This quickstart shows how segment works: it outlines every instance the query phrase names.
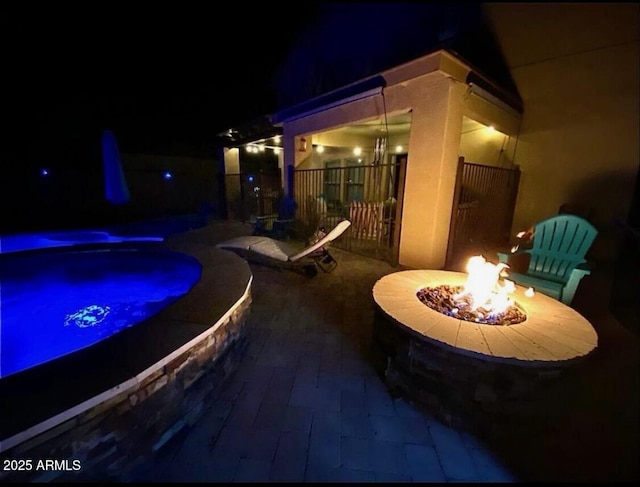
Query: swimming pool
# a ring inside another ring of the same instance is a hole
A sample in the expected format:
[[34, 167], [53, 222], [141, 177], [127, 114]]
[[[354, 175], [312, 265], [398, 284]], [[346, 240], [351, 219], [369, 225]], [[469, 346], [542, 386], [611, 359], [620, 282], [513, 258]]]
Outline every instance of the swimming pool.
[[164, 237], [159, 235], [121, 235], [113, 234], [107, 231], [99, 230], [87, 230], [83, 231], [69, 231], [17, 234], [0, 236], [0, 254], [7, 253], [50, 248], [94, 244], [103, 244], [133, 242], [160, 242], [164, 240]]
[[[142, 321], [154, 315], [187, 293], [201, 277], [202, 268], [195, 258], [176, 252], [157, 249], [115, 248], [63, 251], [56, 249], [39, 252], [21, 252], [11, 255], [2, 255], [0, 271], [0, 378], [28, 369], [90, 346]], [[73, 241], [82, 242], [77, 234]], [[21, 244], [34, 242], [24, 239]]]
[[132, 242], [161, 242], [172, 235], [182, 233], [201, 228], [207, 225], [207, 219], [200, 214], [186, 214], [127, 223], [107, 227], [35, 232], [0, 235], [0, 254], [6, 253], [58, 247], [78, 246], [125, 243]]
[[[152, 316], [81, 349], [0, 379], [1, 414], [0, 419], [0, 454], [4, 459], [44, 458], [81, 460], [83, 474], [92, 479], [128, 479], [128, 473], [163, 449], [165, 445], [200, 418], [207, 408], [208, 400], [225, 382], [235, 370], [247, 347], [248, 318], [251, 302], [252, 272], [245, 260], [227, 251], [212, 247], [211, 238], [246, 233], [246, 226], [219, 220], [205, 229], [167, 234], [162, 242], [154, 243], [127, 242], [101, 245], [92, 244], [62, 249], [53, 248], [4, 254], [0, 255], [0, 270], [9, 259], [104, 251], [132, 251], [192, 259], [202, 267], [200, 277], [187, 293], [172, 302]], [[66, 477], [77, 481], [78, 472], [0, 472], [0, 480], [43, 481]], [[68, 324], [80, 331], [85, 330], [75, 324]]]

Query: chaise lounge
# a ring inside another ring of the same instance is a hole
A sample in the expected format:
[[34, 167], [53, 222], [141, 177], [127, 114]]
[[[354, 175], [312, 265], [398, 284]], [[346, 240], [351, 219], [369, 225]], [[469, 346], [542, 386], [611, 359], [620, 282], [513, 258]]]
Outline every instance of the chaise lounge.
[[218, 243], [216, 247], [234, 252], [247, 260], [260, 264], [273, 266], [296, 271], [301, 271], [310, 277], [317, 275], [319, 269], [326, 273], [331, 272], [336, 268], [337, 262], [330, 253], [328, 249], [329, 244], [344, 233], [351, 224], [350, 220], [342, 220], [334, 228], [321, 238], [304, 249], [300, 250], [286, 242], [263, 236], [242, 236]]

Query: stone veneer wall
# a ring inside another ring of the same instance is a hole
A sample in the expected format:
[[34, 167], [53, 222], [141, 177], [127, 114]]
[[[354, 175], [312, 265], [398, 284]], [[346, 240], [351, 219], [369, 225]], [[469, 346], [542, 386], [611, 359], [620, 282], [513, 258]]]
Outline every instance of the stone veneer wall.
[[560, 378], [564, 365], [534, 366], [518, 365], [478, 358], [463, 354], [446, 345], [439, 346], [415, 335], [377, 308], [373, 328], [374, 345], [386, 356], [387, 365], [384, 374], [388, 387], [429, 410], [444, 423], [472, 430], [484, 429], [506, 415], [525, 416], [535, 410], [535, 395], [544, 385]]
[[[203, 414], [207, 402], [236, 368], [246, 348], [246, 323], [250, 311], [251, 295], [250, 290], [245, 300], [208, 336], [138, 384], [102, 403], [2, 453], [2, 459], [31, 459], [33, 463], [32, 471], [16, 472], [0, 471], [0, 481], [29, 481], [33, 482], [94, 480], [129, 481], [137, 468], [141, 467], [166, 446], [172, 438], [193, 426]], [[35, 462], [47, 459], [68, 460], [69, 470], [36, 471]], [[73, 460], [79, 460], [81, 469], [72, 472]]]

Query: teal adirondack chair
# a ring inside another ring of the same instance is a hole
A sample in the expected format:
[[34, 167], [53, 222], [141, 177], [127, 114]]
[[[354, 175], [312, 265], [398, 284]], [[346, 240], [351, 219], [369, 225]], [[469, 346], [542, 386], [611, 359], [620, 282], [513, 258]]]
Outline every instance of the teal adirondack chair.
[[509, 257], [524, 252], [531, 255], [526, 273], [508, 272], [508, 278], [525, 287], [532, 287], [537, 291], [557, 299], [570, 306], [582, 277], [590, 274], [590, 268], [585, 257], [598, 233], [597, 229], [586, 220], [578, 216], [569, 214], [561, 214], [537, 223], [534, 228], [532, 247], [518, 251], [514, 254], [498, 252], [499, 261], [503, 263], [509, 263]]

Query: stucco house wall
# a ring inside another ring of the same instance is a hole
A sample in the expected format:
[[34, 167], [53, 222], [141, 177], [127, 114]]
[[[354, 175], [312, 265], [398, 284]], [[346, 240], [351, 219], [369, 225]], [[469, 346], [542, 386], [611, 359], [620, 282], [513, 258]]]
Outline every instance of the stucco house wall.
[[[464, 156], [467, 161], [508, 168], [518, 165], [521, 170], [520, 186], [512, 229], [512, 235], [558, 212], [563, 203], [585, 208], [600, 231], [590, 257], [606, 262], [614, 259], [620, 231], [615, 220], [627, 221], [640, 165], [638, 136], [639, 118], [639, 5], [635, 3], [543, 3], [484, 3], [483, 7], [518, 91], [525, 112], [477, 86], [478, 72], [450, 51], [436, 51], [377, 74], [384, 79], [384, 87], [306, 111], [284, 110], [272, 119], [283, 133], [282, 177], [286, 193], [291, 189], [290, 169], [319, 167], [311, 149], [329, 130], [411, 112], [411, 127], [406, 147], [408, 157], [399, 254], [399, 264], [417, 268], [441, 268], [445, 261], [458, 156]], [[465, 131], [468, 119], [497, 129], [490, 135], [483, 130]], [[299, 151], [300, 138], [307, 138], [308, 151]]]
[[285, 166], [301, 167], [308, 155], [297, 150], [301, 137], [307, 138], [313, 134], [359, 122], [377, 119], [385, 113], [389, 116], [410, 110], [412, 115], [408, 147], [408, 155], [399, 250], [399, 264], [415, 268], [442, 268], [445, 264], [463, 119], [464, 115], [491, 125], [506, 133], [516, 136], [520, 121], [519, 115], [480, 96], [466, 81], [471, 68], [447, 51], [438, 51], [381, 73], [386, 83], [384, 89], [366, 96], [282, 120]]
[[563, 202], [581, 206], [592, 211], [594, 223], [601, 233], [592, 250], [593, 259], [609, 262], [616, 254], [618, 234], [614, 219], [627, 220], [640, 163], [639, 140], [640, 117], [639, 42], [639, 3], [581, 3], [535, 4], [490, 3], [484, 6], [524, 104], [524, 112], [514, 162], [521, 167], [522, 173], [513, 224], [514, 233], [558, 212]]
[[511, 136], [495, 130], [491, 130], [487, 127], [475, 127], [468, 131], [463, 130], [460, 142], [459, 155], [464, 157], [466, 162], [476, 163], [484, 165], [497, 167], [510, 168], [514, 165], [513, 160], [514, 150], [517, 146], [517, 137]]
[[225, 174], [240, 174], [239, 148], [225, 148], [223, 157], [225, 170]]

